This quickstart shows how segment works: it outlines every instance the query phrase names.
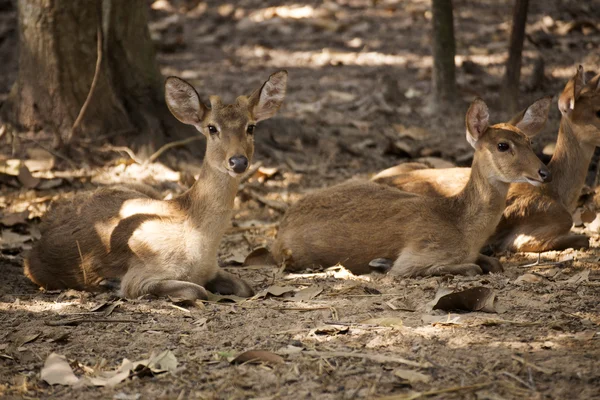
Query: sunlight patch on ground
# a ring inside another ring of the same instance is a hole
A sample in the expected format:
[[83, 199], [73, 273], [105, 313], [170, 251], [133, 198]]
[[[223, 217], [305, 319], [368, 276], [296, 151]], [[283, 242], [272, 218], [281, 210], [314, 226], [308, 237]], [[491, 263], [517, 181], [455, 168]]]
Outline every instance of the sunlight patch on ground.
[[255, 22], [261, 22], [276, 17], [292, 19], [296, 19], [311, 18], [315, 16], [315, 10], [312, 6], [299, 4], [293, 4], [291, 5], [264, 8], [253, 12], [249, 15], [249, 19]]

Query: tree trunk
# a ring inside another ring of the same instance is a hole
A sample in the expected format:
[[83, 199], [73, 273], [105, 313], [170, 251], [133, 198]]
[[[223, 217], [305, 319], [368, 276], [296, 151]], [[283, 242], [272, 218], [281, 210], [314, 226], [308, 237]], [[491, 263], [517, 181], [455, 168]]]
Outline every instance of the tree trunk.
[[528, 0], [515, 0], [515, 4], [513, 12], [513, 17], [509, 49], [509, 56], [506, 65], [506, 69], [503, 81], [502, 100], [505, 105], [505, 109], [511, 114], [517, 112], [519, 108], [518, 100], [519, 96], [519, 91], [520, 75], [522, 60], [522, 52], [525, 35], [525, 30], [527, 18], [528, 4]]
[[[147, 2], [143, 0], [71, 0], [67, 1], [45, 0], [19, 0], [18, 9], [20, 49], [18, 78], [2, 110], [3, 117], [19, 129], [50, 130], [65, 144], [84, 136], [94, 138], [127, 134], [127, 144], [137, 150], [141, 150], [143, 156], [162, 144], [175, 128], [186, 131], [169, 113], [163, 99], [163, 78], [160, 73], [147, 25]], [[102, 25], [103, 38], [103, 56], [97, 79], [97, 84], [90, 97], [89, 104], [72, 138], [72, 128], [89, 93], [94, 76], [97, 56], [97, 28]]]
[[453, 21], [453, 8], [451, 0], [432, 0], [433, 52], [433, 72], [432, 76], [433, 84], [433, 102], [436, 107], [446, 107], [452, 104], [456, 98], [455, 57], [455, 43]]

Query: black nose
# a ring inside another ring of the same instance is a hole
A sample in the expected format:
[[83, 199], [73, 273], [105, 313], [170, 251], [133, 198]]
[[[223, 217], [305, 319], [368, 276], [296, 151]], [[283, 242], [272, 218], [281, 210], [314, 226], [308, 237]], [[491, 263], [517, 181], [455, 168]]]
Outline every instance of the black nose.
[[552, 176], [550, 171], [546, 168], [542, 168], [538, 170], [538, 173], [540, 177], [541, 177], [543, 182], [549, 182], [552, 180]]
[[229, 165], [231, 168], [235, 173], [240, 173], [245, 172], [248, 166], [248, 161], [247, 157], [239, 155], [238, 155], [231, 157], [229, 160]]

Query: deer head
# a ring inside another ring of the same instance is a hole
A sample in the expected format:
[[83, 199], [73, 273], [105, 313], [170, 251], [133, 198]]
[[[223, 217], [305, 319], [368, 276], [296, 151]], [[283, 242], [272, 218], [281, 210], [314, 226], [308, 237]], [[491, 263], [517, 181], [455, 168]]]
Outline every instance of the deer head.
[[559, 99], [558, 106], [563, 118], [567, 120], [574, 133], [582, 143], [587, 143], [596, 146], [600, 146], [600, 74], [597, 75], [586, 84], [584, 70], [581, 64], [577, 70], [576, 74], [568, 81]]
[[210, 108], [204, 105], [194, 87], [182, 79], [175, 77], [168, 77], [165, 84], [165, 96], [167, 105], [173, 115], [180, 121], [186, 124], [192, 125], [207, 137], [207, 145], [205, 161], [210, 167], [229, 175], [236, 177], [246, 171], [254, 153], [254, 135], [257, 123], [273, 116], [282, 104], [286, 93], [287, 71], [280, 71], [271, 75], [263, 85], [249, 96], [239, 96], [233, 104], [223, 104], [219, 96], [210, 96]]
[[487, 105], [480, 99], [474, 100], [466, 114], [466, 134], [468, 142], [476, 149], [476, 157], [484, 157], [487, 170], [485, 174], [491, 178], [508, 183], [525, 182], [535, 185], [551, 181], [550, 171], [539, 159], [532, 150], [530, 143], [530, 138], [537, 134], [543, 127], [547, 118], [551, 100], [550, 96], [537, 101], [514, 117], [507, 123], [498, 124], [489, 126], [489, 114]]

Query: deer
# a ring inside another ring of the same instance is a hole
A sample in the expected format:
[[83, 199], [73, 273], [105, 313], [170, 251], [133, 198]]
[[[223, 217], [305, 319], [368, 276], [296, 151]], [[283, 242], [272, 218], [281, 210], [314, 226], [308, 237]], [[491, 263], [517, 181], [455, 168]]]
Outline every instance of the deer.
[[[586, 83], [583, 66], [579, 66], [575, 74], [567, 83], [557, 101], [561, 117], [555, 151], [548, 165], [554, 179], [551, 183], [538, 187], [517, 183], [510, 186], [506, 208], [495, 232], [488, 243], [494, 252], [543, 252], [553, 250], [589, 248], [589, 238], [585, 235], [570, 234], [573, 223], [572, 215], [577, 205], [577, 201], [585, 182], [588, 169], [596, 147], [600, 145], [600, 73]], [[470, 168], [425, 169], [412, 163], [404, 167], [400, 165], [380, 172], [371, 179], [377, 183], [389, 185], [405, 191], [432, 196], [453, 196], [464, 188], [468, 180]]]
[[513, 124], [503, 123], [490, 125], [488, 107], [482, 99], [476, 99], [471, 103], [465, 118], [467, 140], [475, 150], [468, 183], [460, 193], [449, 197], [429, 197], [406, 192], [370, 181], [352, 180], [310, 193], [289, 208], [282, 221], [272, 248], [273, 258], [290, 271], [299, 271], [305, 268], [333, 266], [339, 263], [355, 274], [366, 274], [375, 269], [385, 270], [395, 276], [410, 277], [452, 274], [472, 276], [486, 272], [502, 272], [502, 266], [497, 259], [480, 254], [480, 248], [492, 233], [503, 212], [509, 184], [519, 182], [540, 185], [551, 180], [551, 174], [531, 148], [530, 139], [541, 130], [548, 116], [550, 98], [543, 98], [530, 105]]
[[287, 71], [280, 71], [271, 75], [261, 87], [248, 96], [238, 96], [233, 104], [225, 104], [219, 96], [210, 96], [210, 107], [205, 106], [193, 86], [179, 77], [168, 77], [165, 82], [165, 98], [167, 106], [176, 119], [197, 129], [206, 139], [206, 148], [198, 179], [188, 190], [170, 200], [159, 200], [153, 193], [135, 186], [103, 187], [92, 193], [80, 193], [73, 200], [59, 204], [48, 212], [41, 228], [42, 235], [25, 260], [24, 273], [34, 283], [46, 289], [70, 289], [93, 291], [102, 290], [104, 283], [120, 281], [120, 294], [127, 298], [136, 298], [146, 294], [190, 300], [207, 300], [207, 291], [248, 297], [253, 295], [253, 290], [245, 281], [219, 268], [217, 261], [218, 247], [228, 226], [241, 177], [247, 171], [254, 152], [254, 136], [257, 122], [273, 117], [282, 104], [286, 93]]

